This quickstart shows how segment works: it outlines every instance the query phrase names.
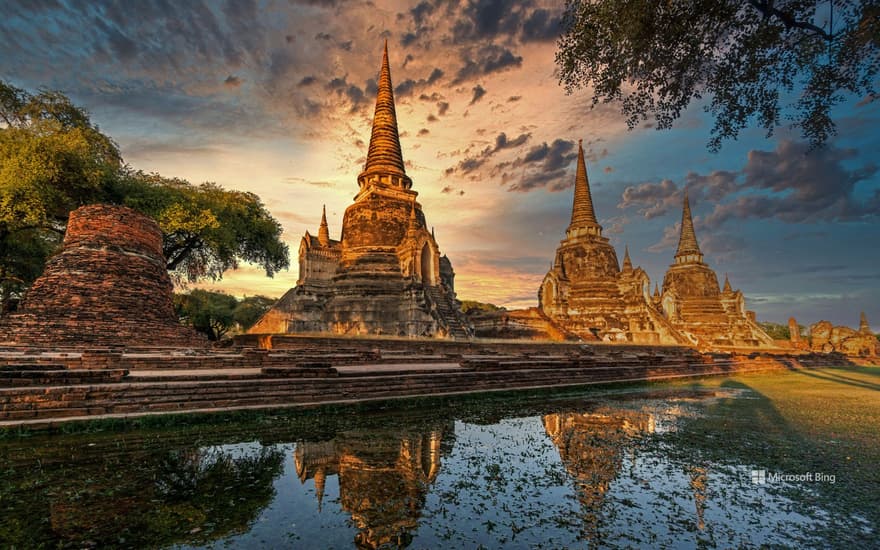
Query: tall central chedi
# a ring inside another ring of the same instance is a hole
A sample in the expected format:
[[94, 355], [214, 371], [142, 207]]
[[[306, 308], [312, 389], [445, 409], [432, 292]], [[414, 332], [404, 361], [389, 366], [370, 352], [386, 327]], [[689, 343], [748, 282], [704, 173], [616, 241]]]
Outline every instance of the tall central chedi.
[[249, 332], [255, 333], [322, 332], [341, 334], [379, 334], [409, 336], [466, 336], [469, 332], [454, 295], [454, 273], [447, 257], [441, 256], [436, 240], [429, 229], [411, 179], [406, 173], [400, 144], [386, 41], [378, 83], [378, 92], [368, 153], [364, 168], [357, 179], [359, 190], [344, 215], [341, 240], [330, 239], [326, 216], [322, 216], [317, 238], [306, 232], [299, 248], [299, 280]]

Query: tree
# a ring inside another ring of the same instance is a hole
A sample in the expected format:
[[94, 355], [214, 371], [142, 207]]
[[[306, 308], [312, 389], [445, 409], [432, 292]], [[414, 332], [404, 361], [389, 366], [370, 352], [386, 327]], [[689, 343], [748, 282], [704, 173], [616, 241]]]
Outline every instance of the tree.
[[235, 297], [221, 292], [208, 291], [199, 289], [195, 289], [186, 294], [175, 294], [174, 298], [175, 308], [182, 322], [205, 334], [212, 341], [217, 341], [223, 338], [234, 325], [234, 313], [238, 303]]
[[652, 116], [659, 129], [669, 129], [691, 102], [709, 96], [705, 109], [716, 117], [708, 148], [717, 152], [723, 140], [733, 138], [755, 119], [771, 136], [785, 114], [814, 146], [820, 146], [837, 131], [830, 111], [849, 94], [873, 99], [880, 60], [880, 2], [851, 0], [702, 0], [689, 2], [678, 0], [568, 0], [556, 57], [561, 82], [568, 92], [592, 86], [593, 104], [619, 102], [630, 129]]
[[491, 312], [504, 310], [505, 308], [500, 307], [490, 303], [485, 303], [472, 300], [461, 300], [461, 309], [463, 313], [470, 315], [470, 314]]
[[116, 145], [92, 124], [86, 112], [75, 106], [60, 93], [44, 91], [34, 95], [0, 81], [0, 302], [4, 306], [19, 295], [40, 273], [47, 257], [56, 249], [63, 235], [69, 211], [83, 205], [106, 200], [106, 191], [123, 164]]
[[241, 260], [262, 266], [268, 276], [289, 265], [288, 248], [281, 240], [282, 228], [253, 193], [226, 190], [213, 183], [193, 185], [183, 180], [142, 173], [125, 165], [115, 143], [91, 122], [88, 114], [59, 92], [43, 91], [32, 94], [0, 81], [0, 312], [20, 295], [41, 272], [46, 260], [59, 247], [70, 211], [82, 205], [97, 203], [124, 204], [155, 218], [162, 229], [168, 268], [178, 280], [220, 279], [225, 270], [237, 267]]
[[264, 296], [258, 295], [256, 296], [246, 297], [241, 300], [236, 307], [233, 314], [235, 322], [242, 331], [246, 331], [256, 323], [272, 306], [277, 300]]
[[118, 183], [115, 191], [121, 203], [152, 216], [157, 220], [164, 234], [163, 250], [169, 271], [178, 278], [194, 282], [204, 278], [220, 279], [226, 270], [238, 267], [240, 260], [260, 265], [269, 277], [289, 265], [288, 246], [281, 241], [282, 227], [265, 208], [258, 196], [253, 193], [227, 190], [213, 183], [205, 183], [195, 186], [184, 180], [128, 170]]

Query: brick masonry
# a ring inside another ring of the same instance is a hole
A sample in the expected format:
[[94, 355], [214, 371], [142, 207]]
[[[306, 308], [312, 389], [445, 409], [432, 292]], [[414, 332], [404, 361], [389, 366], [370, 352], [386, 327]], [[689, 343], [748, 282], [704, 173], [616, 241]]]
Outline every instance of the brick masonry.
[[851, 360], [840, 354], [793, 353], [781, 354], [754, 352], [747, 354], [725, 353], [704, 354], [687, 347], [488, 343], [474, 344], [372, 339], [308, 338], [285, 336], [274, 343], [273, 349], [249, 348], [191, 353], [176, 350], [94, 350], [73, 351], [0, 348], [0, 426], [51, 427], [59, 422], [111, 415], [140, 415], [316, 405], [321, 403], [381, 400], [393, 398], [569, 386], [767, 371], [780, 371], [851, 364]]
[[71, 212], [62, 249], [48, 261], [43, 274], [32, 285], [18, 311], [0, 320], [0, 342], [9, 345], [65, 346], [77, 348], [101, 346], [128, 346], [132, 345], [202, 347], [208, 344], [199, 334], [180, 325], [173, 309], [172, 296], [173, 286], [166, 269], [162, 249], [162, 232], [153, 220], [128, 208], [108, 205], [89, 205]]

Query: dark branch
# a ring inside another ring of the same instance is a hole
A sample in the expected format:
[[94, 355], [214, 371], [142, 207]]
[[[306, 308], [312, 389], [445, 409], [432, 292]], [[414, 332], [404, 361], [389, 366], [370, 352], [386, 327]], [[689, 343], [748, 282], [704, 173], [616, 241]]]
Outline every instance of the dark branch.
[[174, 259], [168, 256], [168, 262], [166, 265], [167, 270], [171, 271], [177, 268], [180, 263], [187, 257], [199, 241], [199, 237], [193, 237], [188, 240], [184, 246], [176, 248], [180, 251], [175, 253]]
[[747, 0], [750, 4], [764, 15], [765, 19], [771, 17], [775, 17], [781, 21], [787, 28], [797, 28], [810, 31], [825, 40], [831, 42], [834, 38], [833, 34], [827, 32], [823, 29], [811, 23], [797, 20], [790, 14], [776, 8], [773, 4], [773, 0]]

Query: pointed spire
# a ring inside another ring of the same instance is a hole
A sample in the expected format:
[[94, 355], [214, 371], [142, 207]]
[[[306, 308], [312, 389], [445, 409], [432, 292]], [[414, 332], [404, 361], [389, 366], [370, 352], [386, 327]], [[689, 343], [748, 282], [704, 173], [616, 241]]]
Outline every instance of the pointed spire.
[[728, 293], [732, 293], [733, 291], [727, 274], [725, 272], [725, 278], [723, 288], [723, 292]]
[[434, 239], [436, 242], [434, 229], [433, 225], [431, 229], [431, 233], [432, 239]]
[[654, 298], [659, 299], [660, 297], [659, 287], [658, 286], [656, 282], [655, 283], [655, 287], [653, 295]]
[[378, 89], [371, 135], [367, 157], [363, 171], [358, 179], [371, 174], [401, 176], [402, 184], [407, 188], [411, 187], [411, 180], [406, 176], [400, 143], [388, 57], [387, 39], [386, 38], [383, 54], [383, 58], [377, 85]]
[[625, 248], [625, 254], [623, 262], [623, 271], [632, 271], [633, 268], [632, 265], [628, 250], [628, 245], [626, 245]]
[[601, 227], [598, 223], [596, 218], [592, 201], [586, 168], [582, 140], [579, 140], [577, 166], [573, 206], [571, 222], [568, 230], [583, 228], [598, 228], [598, 233], [601, 234]]
[[859, 332], [866, 334], [872, 334], [871, 328], [868, 322], [863, 310], [860, 315], [860, 323]]
[[326, 207], [324, 204], [322, 211], [322, 217], [320, 227], [319, 226], [318, 239], [320, 244], [325, 247], [329, 246], [330, 242], [329, 234], [329, 230], [326, 217]]
[[416, 209], [415, 207], [416, 203], [414, 199], [411, 204], [411, 208], [409, 218], [409, 225], [408, 229], [411, 231], [415, 231], [418, 230], [418, 219], [416, 215]]
[[699, 248], [696, 237], [693, 224], [687, 189], [685, 189], [683, 204], [683, 208], [680, 238], [677, 251], [675, 255], [676, 260], [680, 263], [691, 260], [690, 256], [698, 256], [697, 262], [702, 262], [702, 254]]
[[314, 477], [314, 485], [317, 499], [318, 503], [318, 511], [321, 512], [322, 508], [322, 502], [325, 490], [326, 475], [323, 467], [317, 470]]

